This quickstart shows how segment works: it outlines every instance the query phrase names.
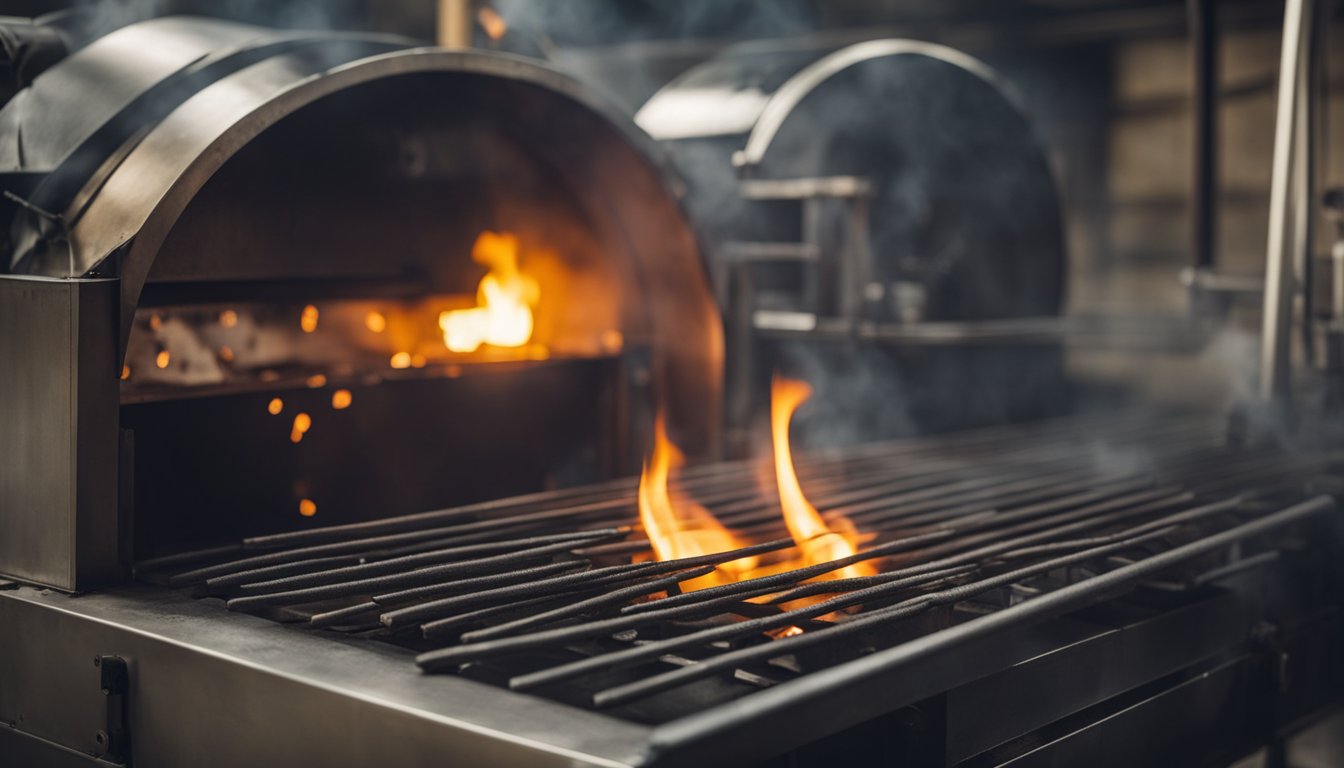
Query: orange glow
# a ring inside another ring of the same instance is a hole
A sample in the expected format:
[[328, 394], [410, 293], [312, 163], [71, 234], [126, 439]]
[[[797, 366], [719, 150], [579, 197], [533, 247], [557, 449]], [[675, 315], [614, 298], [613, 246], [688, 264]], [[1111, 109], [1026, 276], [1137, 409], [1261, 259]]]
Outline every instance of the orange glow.
[[519, 347], [528, 343], [533, 331], [533, 310], [539, 298], [539, 287], [536, 281], [519, 271], [517, 261], [519, 242], [515, 235], [485, 231], [477, 238], [472, 251], [472, 259], [489, 269], [478, 285], [475, 308], [445, 311], [438, 316], [445, 346], [453, 352], [470, 353], [485, 345], [500, 347]]
[[235, 356], [233, 350], [227, 346], [222, 346], [218, 351], [218, 355], [221, 360], [225, 362], [229, 362], [233, 361]]
[[411, 355], [410, 362], [411, 367], [416, 368], [423, 368], [427, 365], [427, 360], [425, 356], [421, 354]]
[[[730, 551], [748, 545], [732, 534], [705, 509], [689, 499], [668, 490], [670, 470], [682, 466], [683, 456], [667, 437], [663, 417], [660, 413], [655, 424], [655, 440], [652, 454], [644, 465], [638, 492], [638, 504], [642, 525], [659, 561]], [[708, 575], [682, 583], [681, 588], [688, 591], [737, 581], [758, 565], [759, 558], [753, 556], [725, 563]]]
[[283, 409], [284, 404], [281, 398], [275, 397], [268, 403], [267, 410], [271, 415], [279, 415]]
[[151, 329], [157, 331], [161, 329], [162, 325], [162, 317], [157, 313], [155, 313], [150, 316], [148, 323]]
[[306, 333], [313, 333], [317, 328], [319, 317], [319, 310], [313, 305], [309, 304], [303, 308], [300, 319], [300, 325], [302, 330]]
[[171, 361], [171, 354], [166, 350], [161, 350], [157, 355], [155, 360], [156, 366], [160, 369], [166, 369], [169, 365]]
[[307, 386], [311, 388], [320, 388], [326, 385], [327, 379], [325, 375], [321, 374], [315, 374], [315, 375], [308, 377], [306, 381]]
[[365, 317], [365, 327], [370, 331], [374, 333], [382, 333], [386, 328], [387, 323], [384, 315], [378, 312], [375, 311], [367, 313]]
[[317, 506], [315, 502], [310, 499], [305, 498], [300, 500], [299, 505], [299, 514], [305, 517], [311, 517], [315, 515], [317, 511]]
[[128, 364], [123, 366], [121, 373], [121, 380], [128, 380], [131, 375], [131, 369]]
[[[782, 512], [790, 534], [803, 555], [803, 566], [825, 562], [855, 554], [859, 538], [853, 526], [843, 519], [829, 526], [804, 495], [795, 472], [789, 441], [789, 427], [794, 411], [811, 396], [811, 389], [805, 382], [776, 377], [772, 383], [771, 418], [775, 471]], [[871, 575], [876, 572], [871, 562], [860, 562], [823, 575], [822, 579], [848, 578]]]
[[405, 369], [411, 367], [412, 355], [408, 352], [397, 352], [391, 356], [390, 363], [391, 367], [395, 369]]
[[236, 326], [238, 321], [238, 316], [235, 310], [225, 310], [220, 313], [219, 319], [220, 325], [226, 328], [232, 328]]
[[482, 28], [490, 39], [498, 42], [508, 32], [508, 25], [504, 18], [496, 11], [488, 6], [483, 6], [478, 10], [477, 18]]
[[335, 390], [332, 396], [332, 407], [336, 410], [342, 410], [348, 408], [352, 402], [352, 395], [350, 391], [345, 389]]
[[311, 418], [307, 413], [301, 412], [295, 415], [292, 427], [290, 440], [294, 443], [299, 443], [310, 428], [312, 423]]

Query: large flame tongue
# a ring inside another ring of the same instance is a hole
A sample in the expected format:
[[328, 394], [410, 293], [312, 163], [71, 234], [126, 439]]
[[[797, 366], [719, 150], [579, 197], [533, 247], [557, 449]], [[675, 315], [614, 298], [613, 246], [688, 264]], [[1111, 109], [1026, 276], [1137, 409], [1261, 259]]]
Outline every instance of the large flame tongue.
[[[725, 552], [748, 545], [740, 541], [700, 505], [678, 493], [669, 493], [669, 477], [671, 469], [682, 466], [683, 456], [667, 437], [663, 415], [659, 414], [655, 424], [655, 440], [652, 454], [644, 465], [638, 492], [638, 504], [641, 521], [658, 560], [662, 561]], [[681, 589], [688, 591], [737, 581], [757, 566], [759, 558], [753, 556], [725, 563], [708, 575], [682, 583]]]
[[[789, 429], [792, 417], [797, 408], [811, 396], [811, 389], [805, 382], [777, 377], [772, 384], [771, 421], [775, 471], [782, 513], [791, 536], [802, 553], [804, 565], [828, 562], [856, 553], [858, 537], [854, 527], [842, 519], [833, 527], [826, 522], [804, 495], [794, 468], [789, 440]], [[820, 578], [831, 579], [870, 575], [876, 571], [869, 562], [861, 562], [829, 573]]]
[[517, 261], [519, 242], [517, 236], [486, 231], [479, 236], [473, 247], [472, 259], [489, 269], [478, 285], [476, 308], [445, 311], [438, 317], [445, 344], [453, 352], [473, 352], [484, 344], [500, 347], [519, 347], [528, 343], [533, 331], [533, 307], [538, 302], [539, 290], [537, 282], [519, 271]]

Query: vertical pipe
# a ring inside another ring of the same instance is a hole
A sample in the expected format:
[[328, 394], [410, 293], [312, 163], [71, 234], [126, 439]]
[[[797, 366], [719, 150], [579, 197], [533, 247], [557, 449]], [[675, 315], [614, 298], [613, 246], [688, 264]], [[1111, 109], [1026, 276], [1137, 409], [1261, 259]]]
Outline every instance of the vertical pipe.
[[473, 26], [473, 0], [438, 0], [437, 31], [437, 42], [439, 46], [451, 49], [464, 49], [471, 47]]
[[1187, 0], [1193, 79], [1192, 122], [1193, 160], [1191, 198], [1191, 266], [1196, 269], [1206, 269], [1214, 266], [1216, 245], [1218, 210], [1218, 128], [1220, 75], [1217, 0]]
[[731, 269], [732, 280], [731, 297], [727, 311], [726, 349], [729, 356], [726, 367], [727, 383], [728, 449], [732, 458], [743, 456], [749, 447], [749, 431], [757, 383], [756, 358], [756, 341], [754, 325], [755, 293], [753, 266], [749, 259], [734, 263]]
[[1303, 36], [1300, 42], [1297, 86], [1292, 193], [1294, 262], [1297, 291], [1300, 303], [1300, 328], [1303, 350], [1309, 364], [1314, 362], [1314, 253], [1313, 212], [1315, 208], [1315, 169], [1313, 159], [1316, 134], [1316, 114], [1315, 105], [1319, 35], [1315, 31], [1316, 6], [1314, 2], [1304, 9]]
[[1285, 401], [1290, 384], [1292, 305], [1294, 290], [1291, 195], [1297, 132], [1296, 128], [1299, 70], [1307, 5], [1313, 0], [1286, 0], [1283, 31], [1271, 183], [1270, 210], [1261, 342], [1260, 396], [1265, 401]]
[[[817, 260], [802, 263], [802, 307], [807, 311], [815, 313], [819, 316], [834, 310], [823, 301], [821, 287], [823, 280], [822, 271], [829, 262], [824, 243], [824, 225], [828, 199], [814, 194], [801, 200], [801, 240], [803, 244], [816, 248]], [[833, 274], [828, 281], [834, 287], [838, 282]], [[838, 285], [840, 291], [844, 289], [843, 283]]]

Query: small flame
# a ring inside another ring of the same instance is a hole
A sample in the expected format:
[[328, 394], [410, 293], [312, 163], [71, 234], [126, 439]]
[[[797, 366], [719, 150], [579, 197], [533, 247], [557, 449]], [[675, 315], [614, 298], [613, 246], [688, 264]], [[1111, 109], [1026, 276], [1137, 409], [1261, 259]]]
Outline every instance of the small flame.
[[[638, 505], [642, 524], [659, 561], [730, 551], [747, 545], [732, 534], [704, 508], [679, 494], [669, 492], [668, 482], [671, 469], [682, 466], [683, 456], [667, 437], [664, 420], [660, 413], [655, 424], [655, 440], [652, 454], [644, 465], [638, 492]], [[722, 564], [713, 573], [681, 584], [683, 590], [695, 590], [737, 581], [756, 566], [759, 559], [753, 556]]]
[[167, 369], [171, 361], [171, 353], [167, 350], [162, 350], [157, 353], [155, 361], [156, 366], [160, 369]]
[[[804, 565], [826, 562], [856, 554], [859, 537], [852, 524], [842, 518], [830, 527], [804, 495], [795, 471], [789, 441], [789, 427], [794, 411], [811, 396], [811, 389], [805, 382], [777, 377], [772, 382], [771, 416], [775, 471], [782, 512], [791, 536], [803, 554]], [[860, 562], [826, 574], [821, 578], [830, 579], [872, 575], [876, 571], [870, 562]]]
[[276, 415], [280, 414], [284, 407], [283, 400], [277, 397], [270, 400], [267, 407], [267, 411], [272, 415]]
[[315, 515], [317, 511], [317, 506], [315, 502], [308, 498], [300, 499], [299, 506], [299, 512], [301, 516], [307, 517], [311, 517]]
[[222, 327], [227, 328], [232, 328], [236, 326], [238, 322], [238, 316], [237, 311], [230, 309], [221, 312], [219, 316], [219, 322]]
[[374, 333], [382, 333], [386, 328], [387, 322], [385, 316], [379, 312], [375, 311], [370, 311], [365, 317], [365, 325], [368, 330]]
[[121, 380], [128, 380], [131, 375], [131, 369], [129, 365], [123, 365], [121, 373]]
[[483, 29], [491, 40], [498, 41], [502, 39], [509, 29], [506, 21], [499, 13], [489, 6], [482, 6], [477, 13], [477, 19]]
[[392, 355], [390, 359], [390, 366], [395, 369], [405, 369], [411, 366], [412, 357], [410, 353], [402, 351]]
[[326, 385], [327, 379], [325, 375], [321, 374], [316, 374], [306, 379], [306, 385], [310, 388], [320, 388]]
[[302, 330], [306, 333], [313, 333], [317, 329], [319, 317], [319, 309], [313, 305], [309, 304], [303, 308], [300, 319], [300, 325]]
[[469, 309], [444, 311], [439, 317], [444, 343], [453, 352], [466, 353], [474, 351], [484, 344], [500, 347], [520, 347], [528, 343], [533, 331], [533, 308], [539, 299], [539, 287], [535, 280], [519, 272], [517, 262], [519, 244], [517, 236], [485, 231], [477, 239], [472, 252], [472, 260], [489, 268], [477, 288], [477, 306]]

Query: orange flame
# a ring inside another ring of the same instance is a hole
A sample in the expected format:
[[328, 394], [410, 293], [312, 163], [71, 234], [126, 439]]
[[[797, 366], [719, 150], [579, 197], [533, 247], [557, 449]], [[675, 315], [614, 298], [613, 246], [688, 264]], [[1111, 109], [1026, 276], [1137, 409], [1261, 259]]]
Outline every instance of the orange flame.
[[[729, 551], [747, 545], [731, 533], [704, 508], [679, 494], [669, 493], [669, 477], [671, 470], [683, 465], [683, 456], [667, 437], [664, 420], [660, 413], [655, 422], [655, 441], [651, 457], [645, 462], [638, 491], [638, 504], [642, 525], [659, 560], [668, 560]], [[681, 588], [687, 591], [738, 581], [757, 566], [759, 558], [752, 556], [725, 563], [708, 575], [682, 583]]]
[[484, 344], [500, 347], [519, 347], [528, 343], [533, 331], [533, 309], [539, 298], [538, 282], [519, 271], [517, 261], [519, 242], [515, 235], [484, 231], [473, 245], [472, 258], [489, 269], [478, 285], [476, 307], [442, 312], [439, 317], [444, 343], [451, 351], [465, 353], [474, 351]]
[[[776, 377], [772, 383], [771, 414], [773, 448], [776, 478], [782, 513], [791, 536], [802, 553], [803, 566], [826, 562], [856, 554], [859, 537], [852, 524], [842, 518], [832, 525], [828, 524], [804, 495], [795, 471], [789, 441], [789, 427], [794, 411], [811, 396], [811, 389], [805, 382]], [[872, 575], [876, 571], [870, 562], [861, 562], [824, 574], [823, 579], [845, 578]]]
[[477, 13], [477, 19], [483, 29], [492, 41], [500, 41], [508, 31], [508, 25], [506, 21], [499, 13], [489, 6], [482, 6]]

